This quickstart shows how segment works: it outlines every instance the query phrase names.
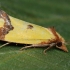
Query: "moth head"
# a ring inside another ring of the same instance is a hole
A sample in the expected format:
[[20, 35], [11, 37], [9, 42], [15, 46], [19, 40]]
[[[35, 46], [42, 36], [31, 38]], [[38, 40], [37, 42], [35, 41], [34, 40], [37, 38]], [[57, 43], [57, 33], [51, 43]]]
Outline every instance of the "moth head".
[[60, 48], [59, 49], [64, 51], [67, 52], [68, 52], [68, 50], [66, 46], [64, 41], [63, 40], [56, 43], [56, 48]]

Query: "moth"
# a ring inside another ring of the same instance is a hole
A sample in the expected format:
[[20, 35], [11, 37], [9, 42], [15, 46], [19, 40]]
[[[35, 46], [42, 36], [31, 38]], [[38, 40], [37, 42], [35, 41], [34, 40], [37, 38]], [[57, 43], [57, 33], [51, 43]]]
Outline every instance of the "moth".
[[22, 44], [28, 44], [28, 46], [25, 46], [20, 49], [21, 50], [33, 47], [45, 47], [46, 49], [45, 48], [44, 53], [49, 49], [55, 47], [62, 50], [66, 52], [68, 52], [67, 47], [65, 45], [65, 41], [63, 37], [56, 31], [54, 27], [50, 27], [46, 28], [41, 26], [30, 23], [16, 18], [9, 16], [5, 11], [1, 10], [0, 11], [0, 41], [4, 41], [8, 42], [6, 43], [1, 46], [0, 47], [2, 47], [11, 43]]

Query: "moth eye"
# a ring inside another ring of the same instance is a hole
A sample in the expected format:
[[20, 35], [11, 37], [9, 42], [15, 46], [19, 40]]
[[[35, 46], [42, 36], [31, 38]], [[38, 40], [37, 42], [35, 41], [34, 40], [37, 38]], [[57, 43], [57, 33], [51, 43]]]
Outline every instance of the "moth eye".
[[58, 42], [57, 45], [59, 47], [63, 46], [62, 45], [62, 42]]

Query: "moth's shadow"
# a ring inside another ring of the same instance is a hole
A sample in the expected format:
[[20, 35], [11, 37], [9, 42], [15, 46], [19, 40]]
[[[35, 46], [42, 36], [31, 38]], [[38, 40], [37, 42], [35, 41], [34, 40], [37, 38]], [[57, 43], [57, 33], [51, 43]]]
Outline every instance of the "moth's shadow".
[[[0, 48], [0, 51], [4, 51], [15, 50], [13, 51], [18, 50], [19, 50], [23, 47], [30, 45], [28, 44], [22, 44], [9, 42], [10, 43], [9, 44], [4, 46]], [[5, 45], [3, 44], [9, 43], [5, 41], [0, 41], [0, 46]]]

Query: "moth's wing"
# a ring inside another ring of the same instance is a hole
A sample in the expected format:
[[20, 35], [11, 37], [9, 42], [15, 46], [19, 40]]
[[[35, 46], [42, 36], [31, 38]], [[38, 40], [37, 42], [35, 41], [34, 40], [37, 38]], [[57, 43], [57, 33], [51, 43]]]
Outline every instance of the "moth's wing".
[[1, 17], [0, 20], [0, 27], [3, 27], [5, 22]]
[[27, 22], [14, 18], [10, 16], [11, 23], [14, 28], [13, 30], [9, 31], [9, 32], [5, 37], [5, 41], [13, 42], [18, 43], [32, 44], [37, 44], [42, 42], [46, 42], [47, 44], [48, 40], [53, 39], [55, 39], [55, 37], [50, 30], [47, 29], [49, 28], [45, 28], [31, 23]]

